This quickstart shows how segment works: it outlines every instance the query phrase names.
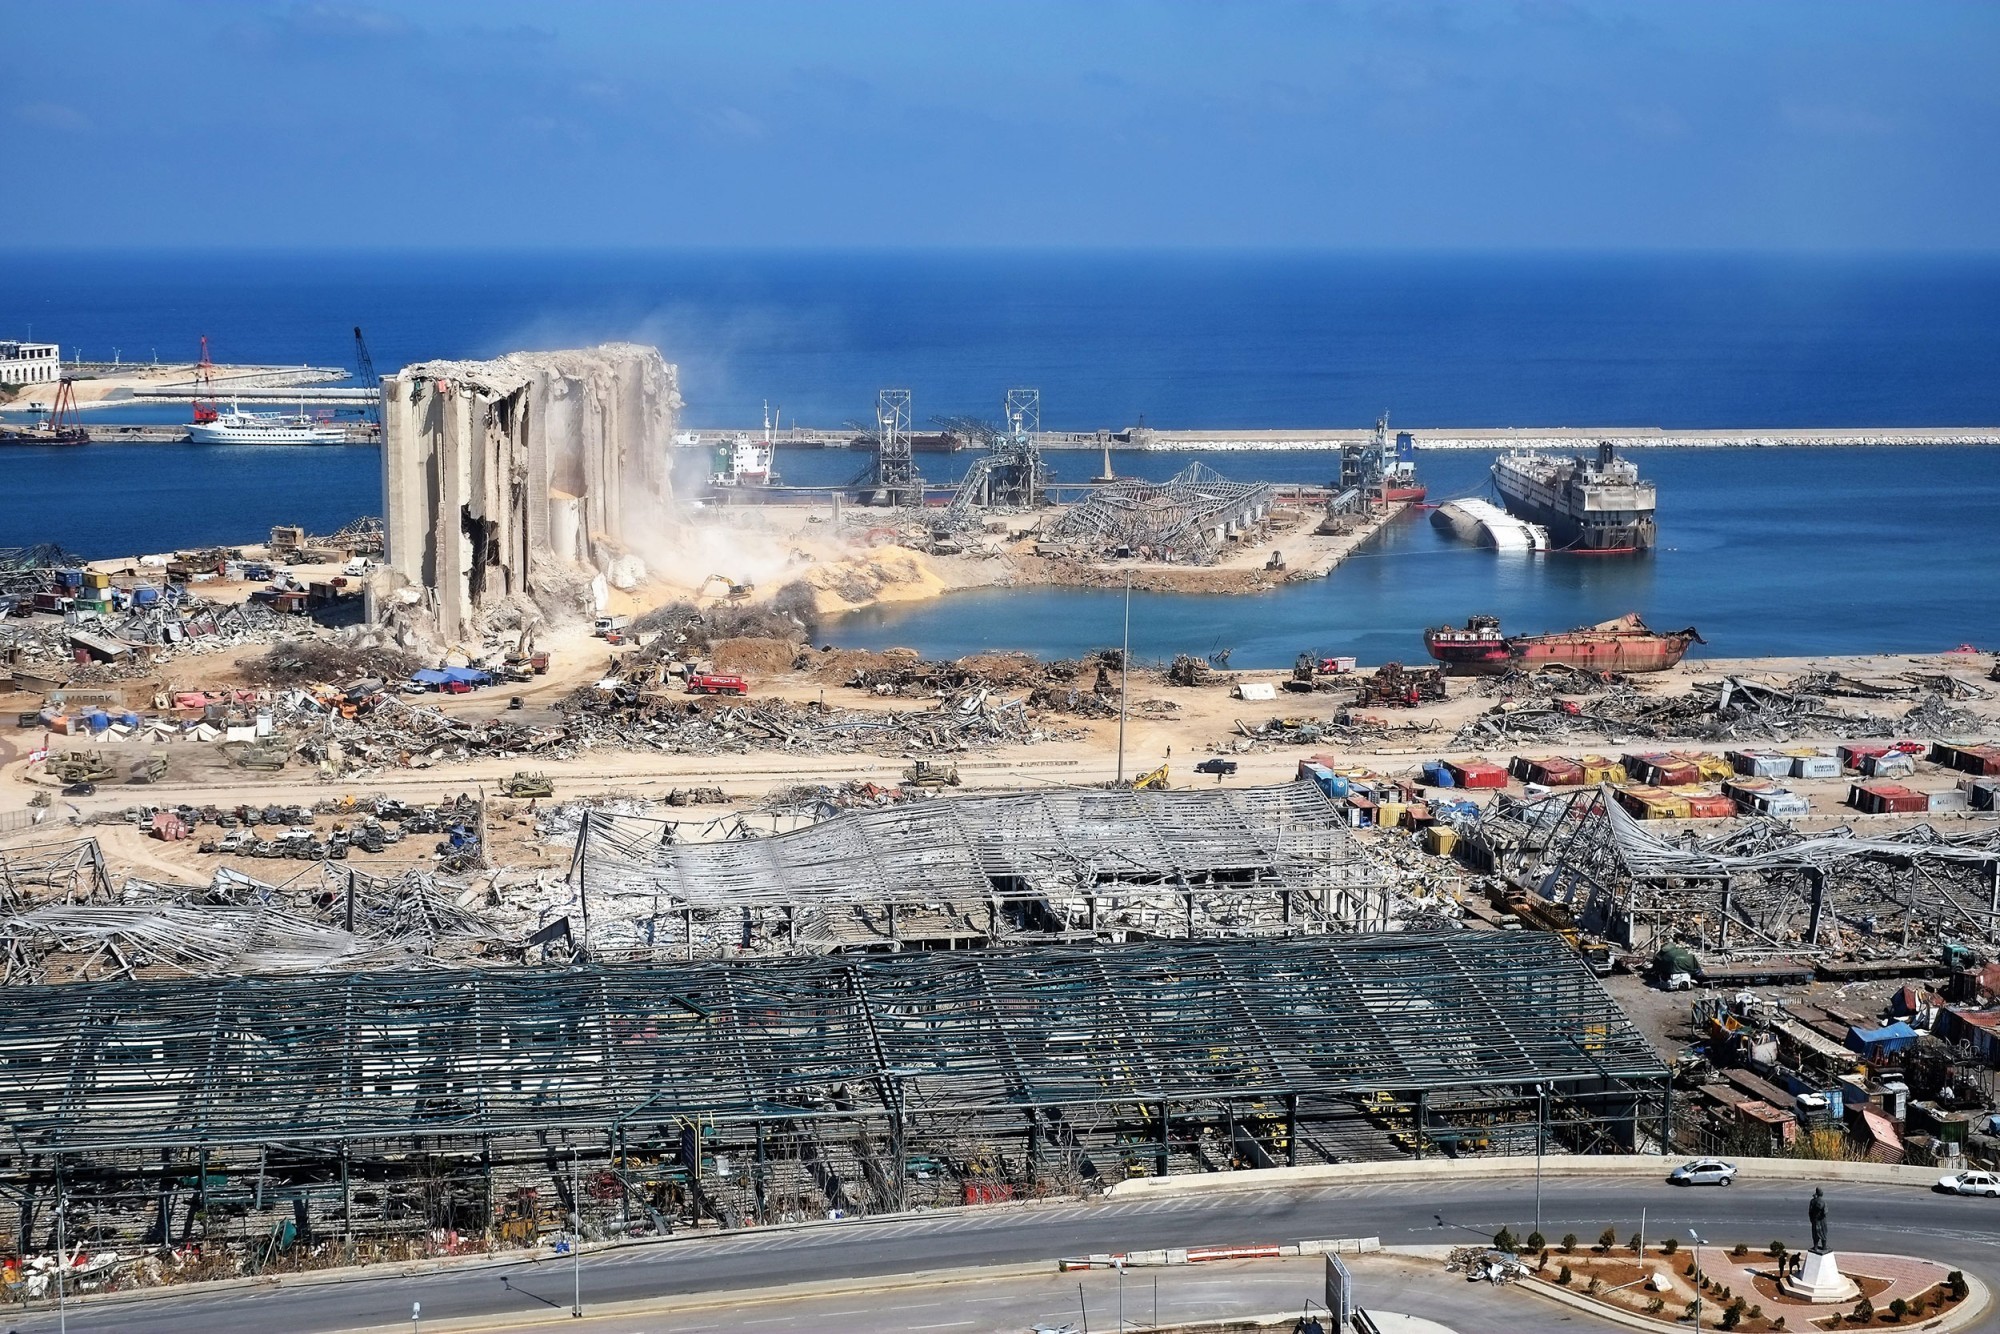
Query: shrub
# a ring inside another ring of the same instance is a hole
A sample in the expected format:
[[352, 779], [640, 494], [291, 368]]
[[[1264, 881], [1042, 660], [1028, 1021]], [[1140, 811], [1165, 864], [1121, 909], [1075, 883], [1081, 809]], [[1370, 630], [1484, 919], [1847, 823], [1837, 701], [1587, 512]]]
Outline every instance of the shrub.
[[1850, 1314], [1849, 1319], [1856, 1323], [1865, 1324], [1872, 1322], [1875, 1312], [1871, 1302], [1868, 1297], [1864, 1295], [1857, 1301]]
[[1530, 1232], [1525, 1240], [1526, 1250], [1538, 1252], [1544, 1251], [1547, 1246], [1547, 1240], [1539, 1230]]
[[1649, 1299], [1646, 1305], [1647, 1314], [1657, 1315], [1664, 1309], [1665, 1303], [1663, 1298], [1656, 1296]]
[[1677, 1237], [1668, 1236], [1661, 1245], [1661, 1250], [1664, 1255], [1670, 1256], [1676, 1253], [1680, 1244]]
[[1696, 1301], [1689, 1301], [1684, 1310], [1681, 1319], [1685, 1321], [1692, 1321], [1700, 1311], [1700, 1303]]
[[1908, 1301], [1903, 1298], [1899, 1297], [1891, 1301], [1888, 1308], [1891, 1316], [1900, 1321], [1909, 1314], [1911, 1309]]
[[1686, 1276], [1693, 1277], [1696, 1272], [1696, 1265], [1694, 1261], [1690, 1259], [1685, 1266], [1682, 1272]]
[[1953, 1301], [1964, 1301], [1969, 1293], [1969, 1285], [1962, 1271], [1954, 1270], [1948, 1274], [1946, 1284], [1950, 1295]]
[[1561, 1240], [1561, 1248], [1564, 1253], [1573, 1253], [1580, 1240], [1574, 1232], [1564, 1234]]
[[1496, 1249], [1510, 1253], [1517, 1250], [1517, 1240], [1510, 1228], [1504, 1226], [1493, 1236], [1493, 1245]]
[[1573, 1282], [1573, 1274], [1569, 1265], [1565, 1264], [1560, 1267], [1556, 1281], [1560, 1285], [1567, 1286]]
[[1785, 1243], [1780, 1240], [1773, 1240], [1767, 1248], [1767, 1254], [1775, 1259], [1782, 1259], [1788, 1251]]
[[1758, 1320], [1762, 1319], [1764, 1314], [1760, 1304], [1754, 1304], [1749, 1309], [1747, 1313], [1748, 1318], [1754, 1320]]
[[1642, 1254], [1642, 1238], [1640, 1234], [1635, 1232], [1629, 1239], [1627, 1244], [1628, 1248], [1636, 1255]]
[[1782, 1315], [1772, 1319], [1771, 1324], [1772, 1331], [1784, 1331], [1786, 1328], [1786, 1318]]
[[1732, 1258], [1741, 1259], [1747, 1256], [1749, 1252], [1749, 1248], [1747, 1244], [1739, 1242], [1730, 1249], [1729, 1253]]
[[1607, 1227], [1599, 1237], [1596, 1249], [1600, 1251], [1608, 1251], [1616, 1245], [1618, 1240], [1615, 1227]]
[[1599, 1291], [1602, 1285], [1601, 1278], [1593, 1274], [1590, 1278], [1586, 1288], [1586, 1292], [1593, 1295]]

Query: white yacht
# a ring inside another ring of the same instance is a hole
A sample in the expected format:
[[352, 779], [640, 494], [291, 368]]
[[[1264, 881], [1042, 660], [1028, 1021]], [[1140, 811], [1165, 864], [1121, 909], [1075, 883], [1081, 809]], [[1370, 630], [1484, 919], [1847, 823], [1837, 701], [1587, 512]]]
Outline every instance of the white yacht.
[[346, 442], [346, 433], [340, 426], [308, 416], [302, 404], [296, 415], [244, 412], [234, 399], [227, 409], [217, 412], [208, 420], [198, 420], [189, 426], [189, 438], [193, 443], [263, 445], [338, 445]]

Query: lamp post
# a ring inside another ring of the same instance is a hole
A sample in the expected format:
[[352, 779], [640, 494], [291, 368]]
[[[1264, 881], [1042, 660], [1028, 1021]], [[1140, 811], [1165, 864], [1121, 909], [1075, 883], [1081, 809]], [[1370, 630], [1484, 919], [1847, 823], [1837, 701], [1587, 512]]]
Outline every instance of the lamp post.
[[583, 1314], [580, 1287], [580, 1252], [582, 1220], [581, 1216], [580, 1165], [577, 1147], [571, 1144], [572, 1166], [572, 1212], [573, 1222], [571, 1246], [573, 1262], [573, 1295], [572, 1318], [581, 1318]]
[[1130, 619], [1132, 588], [1132, 577], [1128, 569], [1126, 584], [1121, 655], [1120, 707], [1119, 714], [1117, 768], [1116, 781], [1122, 785], [1124, 770], [1125, 738], [1129, 684]]
[[58, 1170], [57, 1182], [56, 1225], [58, 1306], [59, 1310], [59, 1334], [66, 1334], [66, 1272], [68, 1265], [66, 1242], [66, 1201], [63, 1197], [61, 1174]]
[[1694, 1268], [1695, 1290], [1693, 1326], [1696, 1330], [1700, 1330], [1703, 1308], [1702, 1281], [1705, 1277], [1699, 1254], [1699, 1247], [1703, 1244], [1701, 1239], [1691, 1226], [1688, 1232], [1692, 1243]]
[[1542, 1174], [1546, 1135], [1548, 1083], [1542, 1082], [1537, 1084], [1538, 1110], [1535, 1190], [1535, 1232], [1540, 1233], [1542, 1221]]

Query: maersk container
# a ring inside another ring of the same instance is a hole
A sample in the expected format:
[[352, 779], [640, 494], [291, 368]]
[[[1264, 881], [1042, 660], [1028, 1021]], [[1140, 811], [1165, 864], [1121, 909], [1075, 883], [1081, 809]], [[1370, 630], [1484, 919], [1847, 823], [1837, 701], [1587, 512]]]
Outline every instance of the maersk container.
[[1840, 765], [1837, 757], [1825, 755], [1793, 756], [1790, 776], [1807, 779], [1821, 779], [1836, 778], [1840, 776]]
[[1793, 765], [1792, 757], [1772, 751], [1730, 751], [1728, 756], [1736, 772], [1747, 777], [1760, 778], [1778, 778], [1790, 776]]
[[1886, 750], [1879, 753], [1867, 754], [1860, 756], [1860, 769], [1863, 774], [1872, 777], [1896, 777], [1913, 775], [1916, 771], [1916, 759], [1905, 752]]
[[1773, 789], [1755, 794], [1751, 799], [1751, 808], [1758, 814], [1775, 818], [1790, 818], [1803, 817], [1810, 814], [1810, 803], [1806, 797], [1783, 789]]

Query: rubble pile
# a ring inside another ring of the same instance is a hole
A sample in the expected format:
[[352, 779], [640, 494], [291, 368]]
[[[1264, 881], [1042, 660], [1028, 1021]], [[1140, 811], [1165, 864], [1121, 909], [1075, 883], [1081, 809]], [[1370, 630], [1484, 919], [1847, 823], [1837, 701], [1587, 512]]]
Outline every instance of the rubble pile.
[[[980, 691], [1027, 689], [1026, 705], [1038, 711], [1108, 719], [1117, 715], [1115, 674], [1119, 663], [1118, 650], [1098, 650], [1079, 659], [1043, 662], [1026, 653], [993, 653], [972, 655], [951, 661], [929, 661], [902, 655], [881, 655], [857, 666], [843, 684], [881, 696], [918, 696], [949, 700]], [[813, 655], [802, 655], [801, 664], [810, 667]]]
[[[1807, 737], [1861, 739], [1904, 732], [1925, 737], [1975, 735], [1988, 725], [1980, 717], [1952, 706], [1942, 694], [1930, 693], [1906, 713], [1894, 716], [1832, 709], [1821, 694], [1727, 678], [1718, 683], [1698, 683], [1688, 692], [1674, 696], [1650, 695], [1629, 684], [1613, 685], [1589, 701], [1555, 700], [1526, 702], [1506, 700], [1468, 722], [1452, 737], [1453, 748], [1474, 749], [1519, 741], [1540, 740], [1557, 741], [1595, 737], [1618, 739], [1686, 739], [1719, 742]], [[1825, 686], [1823, 677], [1806, 678], [1809, 685]]]
[[882, 712], [854, 710], [769, 699], [751, 701], [664, 695], [621, 683], [581, 688], [560, 703], [571, 738], [584, 745], [613, 745], [678, 754], [746, 753], [768, 749], [824, 753], [900, 754], [906, 751], [942, 752], [1005, 744], [1027, 744], [1074, 734], [1047, 731], [1038, 725], [1024, 700], [1003, 701], [984, 688], [948, 695], [933, 709]]
[[1359, 748], [1387, 737], [1392, 732], [1433, 733], [1438, 725], [1433, 722], [1409, 723], [1392, 729], [1381, 722], [1343, 710], [1328, 718], [1276, 717], [1254, 725], [1240, 719], [1234, 725], [1243, 742], [1227, 748], [1267, 750], [1279, 746], [1334, 744], [1341, 747]]
[[396, 648], [372, 648], [321, 639], [289, 638], [241, 664], [246, 679], [256, 684], [283, 684], [368, 680], [391, 681], [404, 679], [429, 663], [415, 654]]

